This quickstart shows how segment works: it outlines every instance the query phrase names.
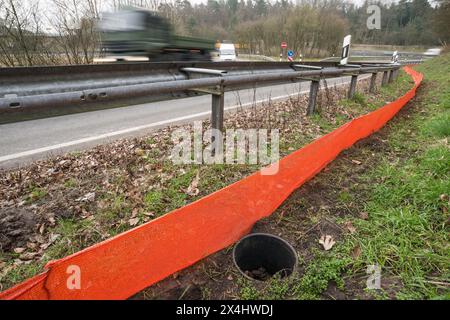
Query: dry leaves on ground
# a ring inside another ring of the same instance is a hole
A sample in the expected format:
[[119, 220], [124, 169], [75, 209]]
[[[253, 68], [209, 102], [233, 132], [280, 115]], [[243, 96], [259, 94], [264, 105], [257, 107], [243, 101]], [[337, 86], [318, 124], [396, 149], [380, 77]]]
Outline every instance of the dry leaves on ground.
[[356, 228], [353, 225], [351, 221], [346, 221], [344, 224], [344, 225], [346, 229], [350, 234], [354, 234], [356, 232]]
[[335, 244], [336, 243], [334, 239], [331, 235], [324, 235], [320, 238], [319, 242], [323, 247], [325, 251], [328, 251], [332, 249], [332, 248]]

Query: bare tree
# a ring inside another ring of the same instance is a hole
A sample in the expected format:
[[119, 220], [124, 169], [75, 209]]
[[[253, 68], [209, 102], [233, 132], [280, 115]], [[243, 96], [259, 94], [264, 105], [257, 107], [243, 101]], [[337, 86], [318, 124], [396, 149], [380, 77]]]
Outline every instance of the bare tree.
[[100, 36], [96, 27], [96, 22], [99, 18], [101, 4], [101, 0], [86, 0], [82, 1], [72, 0], [53, 0], [55, 11], [52, 21], [53, 26], [58, 35], [57, 40], [59, 51], [60, 49], [70, 64], [85, 64], [92, 63], [97, 51], [99, 50]]
[[40, 32], [40, 22], [37, 16], [39, 3], [37, 2], [28, 6], [22, 6], [18, 0], [3, 0], [0, 5], [0, 12], [3, 12], [4, 19], [2, 19], [1, 32], [2, 41], [0, 41], [0, 50], [1, 54], [0, 59], [2, 63], [9, 66], [20, 65], [26, 65], [31, 66], [35, 64], [35, 55], [38, 45], [39, 37], [37, 36]]

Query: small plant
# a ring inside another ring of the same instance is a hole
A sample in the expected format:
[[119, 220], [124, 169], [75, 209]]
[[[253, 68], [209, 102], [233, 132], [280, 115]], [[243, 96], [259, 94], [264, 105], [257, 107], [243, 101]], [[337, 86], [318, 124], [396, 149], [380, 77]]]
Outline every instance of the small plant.
[[245, 300], [256, 300], [260, 299], [260, 293], [253, 285], [250, 281], [245, 279], [246, 280], [240, 280], [239, 283], [241, 288], [240, 291], [240, 299]]
[[298, 285], [296, 286], [294, 291], [297, 297], [301, 299], [318, 299], [323, 292], [327, 289], [328, 285], [331, 281], [335, 282], [338, 288], [343, 289], [344, 285], [342, 274], [350, 262], [350, 258], [339, 258], [325, 254], [318, 253], [314, 259], [306, 268], [305, 272]]
[[27, 203], [31, 203], [39, 200], [43, 198], [47, 195], [47, 191], [43, 188], [37, 187], [33, 187], [31, 191], [26, 200]]
[[67, 180], [64, 183], [64, 187], [67, 188], [75, 188], [77, 185], [77, 181], [75, 179], [71, 178]]
[[163, 197], [163, 193], [160, 191], [150, 191], [145, 195], [144, 200], [145, 205], [148, 210], [153, 211], [157, 213], [161, 212], [163, 208], [163, 200], [162, 202]]
[[450, 112], [448, 111], [435, 117], [429, 121], [425, 124], [424, 129], [425, 133], [441, 138], [449, 137], [450, 135]]
[[353, 97], [352, 100], [360, 105], [365, 107], [367, 105], [367, 101], [366, 96], [359, 92], [356, 92]]

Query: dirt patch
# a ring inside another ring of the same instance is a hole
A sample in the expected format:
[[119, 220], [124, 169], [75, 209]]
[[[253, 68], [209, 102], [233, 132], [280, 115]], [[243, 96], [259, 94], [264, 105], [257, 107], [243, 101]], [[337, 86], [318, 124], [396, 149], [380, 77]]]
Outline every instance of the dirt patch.
[[0, 251], [8, 251], [25, 246], [27, 242], [36, 231], [38, 221], [36, 217], [33, 213], [22, 208], [13, 208], [11, 209], [0, 210]]

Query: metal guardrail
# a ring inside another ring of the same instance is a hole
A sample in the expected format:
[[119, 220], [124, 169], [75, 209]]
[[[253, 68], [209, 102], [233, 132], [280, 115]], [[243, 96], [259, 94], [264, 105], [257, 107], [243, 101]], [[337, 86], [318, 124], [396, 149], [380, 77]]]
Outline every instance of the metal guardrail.
[[383, 72], [383, 85], [396, 77], [400, 64], [376, 64], [364, 63], [340, 66], [335, 63], [323, 62], [308, 63], [271, 62], [178, 62], [176, 63], [135, 63], [104, 65], [45, 67], [17, 68], [0, 69], [0, 114], [15, 110], [25, 112], [45, 107], [61, 107], [94, 103], [101, 103], [123, 99], [182, 92], [199, 92], [212, 95], [212, 127], [219, 130], [223, 129], [224, 92], [244, 88], [291, 82], [312, 81], [307, 114], [312, 114], [315, 109], [316, 97], [321, 79], [350, 75], [351, 79], [348, 95], [350, 99], [355, 93], [358, 74], [372, 74], [370, 89], [374, 90], [377, 73]]
[[[14, 93], [20, 96], [32, 95], [107, 87], [111, 87], [147, 83], [182, 80], [189, 79], [188, 75], [180, 70], [184, 68], [191, 68], [214, 69], [227, 71], [227, 75], [239, 75], [283, 71], [296, 71], [291, 68], [292, 63], [284, 62], [176, 62], [172, 63], [168, 62], [150, 63], [124, 63], [70, 66], [38, 67], [0, 68], [0, 98], [9, 93]], [[324, 67], [333, 67], [336, 63], [318, 63], [312, 63]]]

